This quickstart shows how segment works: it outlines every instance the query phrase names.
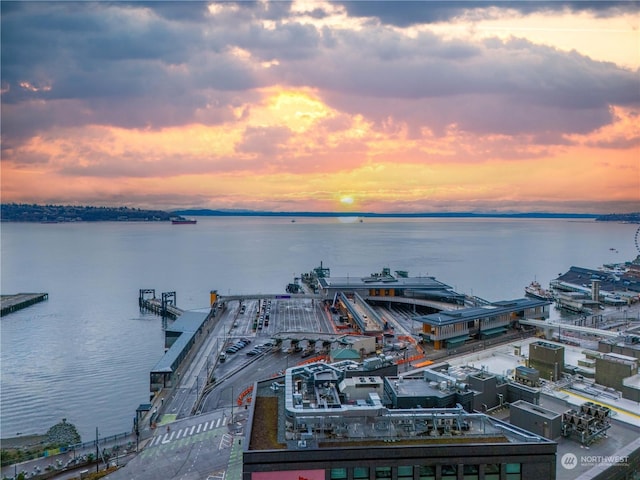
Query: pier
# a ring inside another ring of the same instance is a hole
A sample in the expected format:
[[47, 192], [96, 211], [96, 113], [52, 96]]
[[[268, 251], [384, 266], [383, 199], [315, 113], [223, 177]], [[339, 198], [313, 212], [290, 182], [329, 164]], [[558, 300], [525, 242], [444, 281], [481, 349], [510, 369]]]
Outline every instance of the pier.
[[48, 293], [20, 293], [13, 295], [4, 295], [0, 296], [0, 301], [1, 309], [0, 316], [4, 316], [32, 305], [43, 301], [48, 300]]
[[155, 289], [139, 289], [139, 306], [141, 311], [148, 311], [159, 315], [163, 318], [177, 319], [184, 311], [176, 306], [176, 292], [163, 292], [161, 295], [161, 299], [156, 298]]

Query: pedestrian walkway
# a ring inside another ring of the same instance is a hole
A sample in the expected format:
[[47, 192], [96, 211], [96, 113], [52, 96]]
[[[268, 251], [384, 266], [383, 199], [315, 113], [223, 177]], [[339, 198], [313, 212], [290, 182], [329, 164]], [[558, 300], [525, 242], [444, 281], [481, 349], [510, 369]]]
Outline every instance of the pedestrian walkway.
[[147, 444], [146, 448], [148, 448], [162, 444], [170, 443], [171, 441], [206, 432], [206, 431], [225, 426], [229, 423], [229, 419], [225, 416], [216, 419], [181, 428], [177, 430], [171, 430], [170, 426], [167, 426], [165, 434], [160, 433], [153, 437]]
[[94, 440], [70, 446], [57, 454], [39, 457], [35, 459], [4, 467], [1, 470], [2, 478], [12, 478], [21, 472], [27, 476], [44, 472], [48, 470], [61, 472], [86, 464], [92, 468], [95, 463], [87, 463], [90, 458], [96, 458], [96, 452], [102, 464], [103, 460], [112, 459], [117, 455], [125, 455], [135, 451], [137, 447], [137, 440], [134, 433], [124, 433], [117, 435], [99, 438], [97, 448]]

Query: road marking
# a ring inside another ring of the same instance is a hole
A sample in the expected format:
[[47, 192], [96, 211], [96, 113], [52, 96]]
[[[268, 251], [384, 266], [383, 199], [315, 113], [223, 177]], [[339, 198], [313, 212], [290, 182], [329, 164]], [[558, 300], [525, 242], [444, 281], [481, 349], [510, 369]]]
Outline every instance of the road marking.
[[222, 437], [218, 448], [220, 450], [224, 448], [227, 448], [233, 445], [233, 437], [230, 435], [225, 433]]
[[214, 429], [220, 427], [224, 427], [229, 420], [226, 416], [217, 418], [217, 420], [213, 420], [179, 429], [170, 433], [158, 434], [152, 439], [148, 445], [149, 448], [163, 444], [165, 445], [175, 440], [184, 439], [188, 437], [206, 433], [208, 429], [211, 434]]

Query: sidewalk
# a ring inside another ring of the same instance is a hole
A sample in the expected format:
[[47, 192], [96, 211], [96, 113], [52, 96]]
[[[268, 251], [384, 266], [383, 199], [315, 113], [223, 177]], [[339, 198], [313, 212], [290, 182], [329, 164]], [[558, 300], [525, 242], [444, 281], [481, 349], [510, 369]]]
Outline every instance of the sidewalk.
[[[98, 440], [97, 450], [95, 440], [71, 446], [64, 451], [56, 455], [45, 456], [1, 468], [2, 478], [12, 478], [23, 472], [27, 478], [37, 479], [39, 475], [55, 470], [62, 472], [67, 468], [74, 468], [86, 462], [88, 458], [95, 458], [97, 451], [100, 458], [101, 468], [104, 468], [103, 457], [108, 460], [116, 455], [128, 454], [136, 451], [136, 435], [132, 433], [123, 433]], [[88, 470], [95, 469], [95, 463], [90, 463], [86, 465]], [[37, 476], [29, 477], [33, 472]], [[142, 437], [139, 442], [142, 447]]]

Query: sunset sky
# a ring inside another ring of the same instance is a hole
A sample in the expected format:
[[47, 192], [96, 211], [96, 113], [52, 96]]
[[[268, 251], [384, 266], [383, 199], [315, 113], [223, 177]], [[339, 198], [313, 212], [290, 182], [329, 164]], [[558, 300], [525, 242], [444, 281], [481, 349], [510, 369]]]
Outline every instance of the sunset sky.
[[485, 1], [225, 2], [1, 2], [1, 49], [2, 129], [1, 202], [123, 206], [164, 209], [195, 208], [299, 211], [420, 212], [447, 211], [533, 211], [603, 213], [640, 211], [640, 4], [636, 2]]

